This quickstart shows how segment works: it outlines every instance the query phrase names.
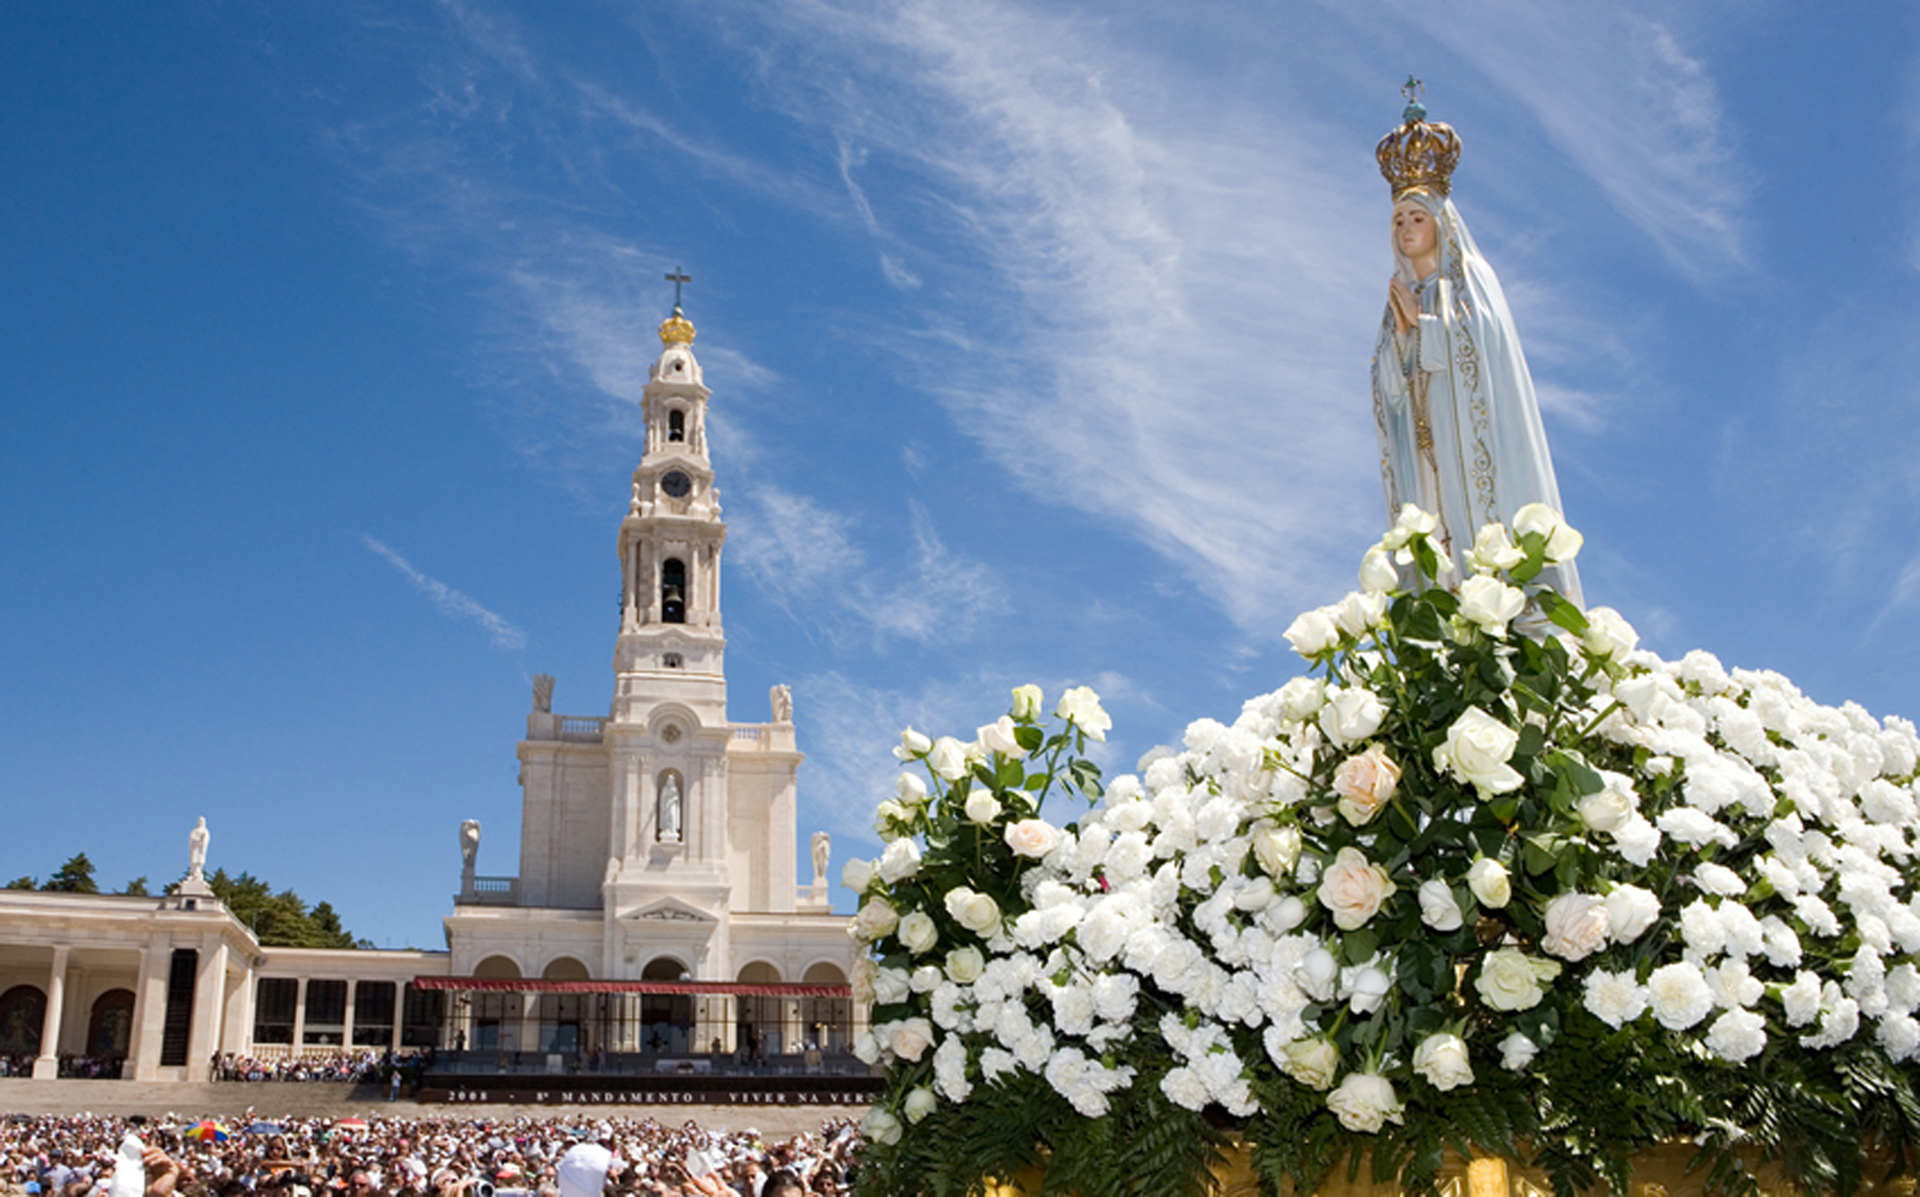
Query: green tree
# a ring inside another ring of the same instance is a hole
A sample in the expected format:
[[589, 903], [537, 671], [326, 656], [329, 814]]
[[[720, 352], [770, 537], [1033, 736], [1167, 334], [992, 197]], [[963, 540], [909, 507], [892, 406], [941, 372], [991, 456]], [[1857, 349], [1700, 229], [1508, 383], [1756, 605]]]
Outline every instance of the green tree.
[[120, 892], [122, 896], [150, 896], [146, 875], [142, 875], [131, 880]]
[[87, 894], [97, 894], [99, 890], [93, 876], [95, 867], [84, 852], [71, 857], [42, 887], [42, 891]]
[[206, 877], [211, 889], [237, 919], [251, 928], [263, 946], [326, 948], [355, 948], [357, 940], [343, 928], [332, 906], [323, 900], [310, 911], [302, 899], [291, 889], [274, 892], [269, 884], [244, 871], [231, 877], [221, 868]]
[[6, 883], [5, 890], [23, 891], [31, 891], [39, 889], [36, 879], [30, 876], [22, 876]]

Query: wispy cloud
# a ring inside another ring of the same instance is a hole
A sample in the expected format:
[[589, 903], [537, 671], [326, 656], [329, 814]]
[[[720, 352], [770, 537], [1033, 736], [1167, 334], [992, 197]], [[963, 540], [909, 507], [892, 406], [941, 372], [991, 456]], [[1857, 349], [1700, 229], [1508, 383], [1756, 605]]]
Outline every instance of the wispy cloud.
[[982, 618], [1006, 607], [1005, 587], [993, 569], [946, 546], [923, 507], [911, 505], [911, 543], [904, 563], [876, 567], [855, 539], [855, 521], [804, 496], [763, 484], [747, 491], [747, 500], [730, 513], [735, 547], [733, 557], [763, 594], [804, 625], [842, 643], [966, 638]]
[[1750, 190], [1751, 172], [1741, 163], [1716, 85], [1704, 61], [1687, 47], [1673, 24], [1618, 6], [1545, 6], [1518, 0], [1444, 7], [1398, 0], [1389, 23], [1376, 9], [1336, 8], [1350, 20], [1376, 27], [1391, 23], [1411, 38], [1431, 40], [1516, 96], [1576, 169], [1687, 274], [1703, 281], [1751, 266], [1746, 253], [1744, 198]]
[[421, 572], [389, 546], [369, 535], [361, 534], [361, 539], [368, 550], [386, 561], [402, 574], [415, 589], [428, 597], [439, 611], [450, 618], [473, 622], [487, 632], [494, 647], [514, 651], [523, 650], [526, 645], [525, 633], [501, 616], [489, 610], [468, 596]]

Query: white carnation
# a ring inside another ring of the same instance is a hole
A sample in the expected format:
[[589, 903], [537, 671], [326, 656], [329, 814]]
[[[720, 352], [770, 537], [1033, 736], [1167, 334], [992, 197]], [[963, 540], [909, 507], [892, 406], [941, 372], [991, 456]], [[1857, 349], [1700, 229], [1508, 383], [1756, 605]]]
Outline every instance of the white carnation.
[[1685, 1030], [1699, 1022], [1714, 1008], [1713, 994], [1699, 967], [1683, 960], [1654, 970], [1647, 982], [1650, 1005], [1657, 1020], [1670, 1030]]
[[1733, 1008], [1714, 1021], [1703, 1040], [1708, 1050], [1726, 1060], [1737, 1063], [1749, 1059], [1763, 1051], [1767, 1043], [1764, 1017], [1753, 1011]]
[[1616, 1030], [1640, 1016], [1648, 1008], [1649, 996], [1646, 988], [1640, 985], [1632, 972], [1610, 972], [1596, 968], [1584, 981], [1584, 1005], [1589, 1012]]

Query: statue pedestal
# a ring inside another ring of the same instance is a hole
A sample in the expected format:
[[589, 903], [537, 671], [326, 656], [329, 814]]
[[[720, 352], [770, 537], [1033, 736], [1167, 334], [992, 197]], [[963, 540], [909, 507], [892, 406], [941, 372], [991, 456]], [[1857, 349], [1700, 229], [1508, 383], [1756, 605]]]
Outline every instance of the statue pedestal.
[[176, 893], [181, 896], [214, 897], [214, 892], [204, 878], [196, 878], [190, 877], [180, 883]]

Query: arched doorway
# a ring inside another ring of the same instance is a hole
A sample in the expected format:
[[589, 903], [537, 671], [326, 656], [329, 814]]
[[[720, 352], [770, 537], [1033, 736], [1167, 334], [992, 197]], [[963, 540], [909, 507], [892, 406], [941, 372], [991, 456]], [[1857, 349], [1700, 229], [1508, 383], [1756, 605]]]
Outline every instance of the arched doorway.
[[46, 996], [38, 986], [23, 984], [10, 988], [0, 995], [0, 1055], [27, 1057], [26, 1063], [39, 1054], [41, 1036], [46, 1010]]
[[[774, 996], [742, 995], [736, 999], [736, 1042], [745, 1058], [756, 1063], [785, 1050], [784, 1035], [783, 999]], [[782, 979], [777, 968], [767, 962], [752, 962], [739, 969], [736, 980], [748, 984], [778, 984]]]
[[[575, 1052], [592, 1049], [585, 1032], [589, 1025], [588, 1010], [595, 996], [583, 993], [543, 993], [539, 999], [539, 1050], [546, 1052]], [[558, 981], [585, 981], [591, 979], [587, 965], [574, 958], [562, 956], [548, 963], [542, 973], [543, 979]]]
[[135, 995], [129, 989], [111, 989], [100, 995], [93, 1004], [88, 1025], [86, 1055], [107, 1058], [124, 1058], [129, 1050]]
[[[483, 992], [472, 993], [466, 1020], [470, 1026], [467, 1048], [478, 1051], [516, 1051], [521, 1049], [521, 1033], [524, 1009], [523, 994], [508, 992]], [[509, 957], [496, 955], [485, 959], [474, 969], [474, 977], [483, 979], [512, 980], [522, 977], [518, 964]]]
[[[655, 1054], [685, 1054], [691, 1052], [694, 1020], [694, 1004], [691, 996], [684, 994], [643, 994], [641, 1002], [641, 1030], [640, 1047], [643, 1052]], [[691, 975], [685, 964], [669, 955], [650, 960], [642, 971], [642, 981], [691, 981]]]
[[[807, 1037], [825, 1052], [844, 1052], [850, 1050], [852, 1035], [852, 1007], [850, 998], [823, 998], [811, 997], [802, 1000], [802, 1023]], [[823, 961], [807, 968], [803, 983], [818, 985], [847, 985], [847, 978], [839, 967]]]

